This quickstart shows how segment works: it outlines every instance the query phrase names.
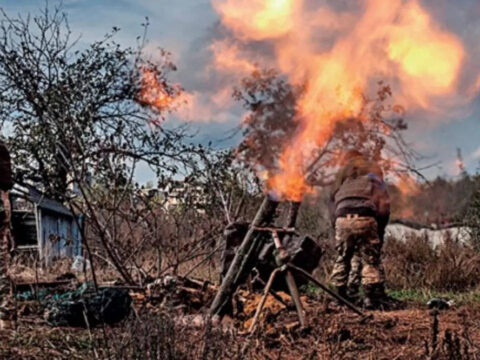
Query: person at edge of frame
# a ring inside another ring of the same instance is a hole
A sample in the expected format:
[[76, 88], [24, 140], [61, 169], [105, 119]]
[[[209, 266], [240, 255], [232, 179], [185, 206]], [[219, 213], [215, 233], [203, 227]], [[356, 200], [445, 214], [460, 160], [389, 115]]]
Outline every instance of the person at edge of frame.
[[9, 197], [9, 191], [13, 186], [10, 155], [6, 145], [1, 139], [0, 142], [0, 242], [1, 240], [0, 249], [0, 329], [9, 329], [13, 328], [15, 317], [15, 310], [11, 293], [11, 282], [8, 271], [10, 256], [10, 231], [11, 209]]

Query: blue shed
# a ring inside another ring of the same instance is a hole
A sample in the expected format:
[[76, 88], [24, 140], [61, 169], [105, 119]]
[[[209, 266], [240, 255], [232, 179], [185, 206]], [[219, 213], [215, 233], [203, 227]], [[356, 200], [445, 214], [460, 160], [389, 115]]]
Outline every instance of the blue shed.
[[66, 257], [73, 258], [78, 255], [82, 255], [82, 236], [81, 228], [83, 224], [82, 216], [74, 214], [62, 204], [54, 200], [48, 198], [38, 190], [32, 187], [25, 188], [15, 187], [11, 194], [12, 206], [12, 225], [13, 245], [15, 252], [36, 252], [39, 258], [47, 265], [51, 264], [53, 260]]

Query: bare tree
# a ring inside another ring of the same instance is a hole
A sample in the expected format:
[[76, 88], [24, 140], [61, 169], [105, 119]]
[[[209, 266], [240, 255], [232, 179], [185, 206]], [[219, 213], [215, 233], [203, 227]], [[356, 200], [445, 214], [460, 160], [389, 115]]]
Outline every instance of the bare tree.
[[3, 128], [12, 152], [16, 179], [22, 183], [29, 180], [42, 185], [44, 192], [60, 201], [66, 198], [68, 185], [73, 181], [84, 180], [93, 175], [96, 181], [108, 185], [125, 182], [128, 175], [128, 169], [140, 161], [151, 164], [159, 176], [163, 169], [169, 172], [178, 170], [173, 160], [179, 159], [186, 148], [179, 145], [186, 132], [183, 128], [166, 130], [161, 121], [163, 114], [171, 108], [171, 101], [159, 106], [152, 97], [155, 93], [141, 92], [144, 86], [160, 86], [164, 97], [173, 99], [180, 95], [181, 89], [167, 81], [166, 75], [175, 68], [165, 51], [163, 61], [153, 63], [143, 56], [141, 42], [138, 49], [124, 48], [114, 42], [115, 28], [101, 40], [93, 43], [84, 50], [80, 50], [69, 29], [67, 19], [59, 7], [52, 10], [47, 6], [40, 15], [12, 18], [2, 11], [3, 16], [0, 23], [0, 112]]
[[[135, 174], [139, 163], [148, 164], [160, 179], [170, 179], [187, 166], [193, 146], [186, 145], [187, 131], [185, 127], [167, 128], [163, 121], [165, 114], [173, 109], [183, 89], [167, 80], [167, 75], [176, 68], [170, 61], [168, 53], [163, 51], [163, 61], [152, 62], [143, 52], [147, 23], [143, 24], [145, 28], [144, 36], [138, 38], [138, 48], [123, 47], [113, 41], [117, 28], [100, 40], [81, 50], [72, 35], [65, 15], [60, 6], [52, 9], [47, 5], [39, 15], [12, 18], [2, 10], [0, 24], [0, 114], [4, 134], [9, 144], [13, 159], [15, 178], [18, 183], [34, 184], [49, 196], [66, 203], [76, 212], [84, 214], [89, 227], [84, 240], [88, 250], [101, 244], [103, 256], [127, 282], [133, 282], [131, 267], [133, 260], [122, 244], [127, 234], [134, 241], [133, 226], [126, 232], [124, 226], [132, 226], [132, 220], [137, 220], [131, 212], [137, 205]], [[137, 228], [146, 222], [138, 221]]]
[[[332, 168], [336, 165], [343, 149], [353, 147], [361, 150], [372, 158], [382, 163], [385, 170], [399, 172], [416, 171], [414, 163], [421, 158], [405, 140], [403, 134], [408, 127], [403, 118], [404, 109], [398, 105], [391, 104], [392, 93], [390, 87], [380, 82], [374, 98], [363, 97], [363, 107], [355, 117], [343, 119], [337, 122], [328, 140], [311, 155], [310, 162], [305, 170], [310, 183], [324, 185], [331, 181]], [[245, 136], [239, 151], [242, 159], [258, 171], [267, 170], [271, 172], [277, 171], [279, 155], [288, 144], [297, 130], [299, 123], [296, 119], [297, 113], [297, 101], [302, 95], [304, 88], [302, 84], [292, 85], [274, 70], [258, 70], [243, 80], [234, 92], [234, 98], [241, 102], [250, 113], [247, 117], [242, 129]]]

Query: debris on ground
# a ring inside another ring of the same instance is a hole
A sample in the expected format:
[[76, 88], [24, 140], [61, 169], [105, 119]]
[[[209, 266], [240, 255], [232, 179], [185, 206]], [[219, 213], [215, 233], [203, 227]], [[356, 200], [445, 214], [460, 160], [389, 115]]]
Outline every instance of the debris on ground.
[[113, 325], [125, 319], [130, 313], [131, 309], [132, 299], [127, 290], [115, 288], [105, 288], [95, 292], [84, 286], [73, 292], [66, 293], [52, 298], [47, 303], [44, 316], [49, 325], [56, 326], [85, 327], [94, 327], [102, 324]]
[[[262, 312], [258, 320], [261, 327], [270, 335], [280, 329], [290, 330], [299, 326], [297, 315], [293, 309], [289, 314], [288, 304], [289, 306], [292, 302], [290, 296], [284, 292], [277, 292], [277, 298], [270, 295], [267, 298]], [[242, 302], [242, 312], [236, 314], [236, 317], [242, 320], [241, 326], [243, 331], [247, 331], [251, 326], [254, 320], [254, 316], [258, 306], [263, 296], [261, 293], [250, 293], [245, 290], [240, 290], [236, 300]], [[292, 315], [283, 317], [282, 320], [279, 319], [281, 314], [287, 314]], [[306, 298], [302, 296], [302, 302], [305, 302]]]
[[[326, 354], [326, 358], [369, 358], [373, 353], [392, 354], [401, 359], [422, 358], [425, 341], [429, 341], [432, 330], [431, 317], [425, 309], [407, 309], [399, 311], [376, 312], [373, 320], [363, 324], [356, 314], [343, 307], [331, 308], [332, 302], [324, 301], [319, 297], [301, 296], [309, 326], [305, 328], [301, 327], [290, 296], [281, 290], [267, 297], [264, 309], [259, 317], [257, 330], [253, 333], [248, 332], [258, 305], [262, 298], [262, 293], [249, 290], [245, 287], [239, 288], [234, 297], [234, 311], [232, 317], [212, 318], [207, 315], [207, 310], [218, 287], [208, 282], [178, 276], [166, 275], [152, 282], [146, 288], [102, 284], [97, 294], [92, 284], [86, 283], [73, 289], [67, 287], [38, 289], [38, 300], [23, 301], [27, 294], [17, 293], [19, 322], [22, 335], [35, 336], [29, 329], [42, 328], [49, 341], [55, 341], [54, 334], [71, 334], [71, 339], [80, 336], [104, 336], [94, 328], [103, 323], [118, 326], [108, 327], [105, 331], [113, 337], [127, 336], [132, 326], [136, 326], [137, 317], [127, 316], [133, 307], [140, 319], [150, 319], [151, 323], [145, 328], [149, 337], [154, 325], [160, 329], [171, 326], [175, 334], [181, 334], [193, 342], [202, 341], [207, 333], [224, 347], [233, 345], [220, 339], [231, 339], [236, 345], [252, 341], [259, 349], [247, 354], [244, 358], [278, 358], [282, 349], [282, 358], [291, 359], [313, 354]], [[439, 324], [438, 333], [439, 339], [445, 331], [461, 334], [468, 324], [468, 339], [478, 340], [480, 336], [471, 318], [457, 309], [438, 314]], [[429, 306], [441, 306], [452, 303], [448, 299], [436, 298], [429, 301]], [[315, 343], [310, 353], [305, 353], [305, 349]], [[41, 321], [40, 314], [44, 314], [45, 321]], [[480, 310], [475, 318], [480, 319]]]
[[15, 297], [17, 300], [26, 301], [34, 300], [43, 301], [46, 299], [70, 292], [71, 291], [76, 291], [77, 288], [81, 287], [76, 279], [60, 279], [55, 281], [43, 282], [27, 282], [15, 283], [14, 288]]
[[[186, 321], [195, 324], [204, 322], [202, 315], [214, 297], [218, 287], [208, 282], [176, 276], [167, 275], [156, 280], [147, 286], [146, 299], [141, 295], [134, 295], [147, 302], [147, 308], [159, 310], [173, 309], [182, 322]], [[293, 328], [298, 326], [298, 319], [294, 310], [290, 312], [293, 307], [292, 299], [287, 293], [281, 291], [276, 293], [276, 297], [268, 295], [262, 314], [259, 319], [260, 325], [270, 331], [282, 328]], [[263, 296], [262, 292], [252, 292], [243, 288], [238, 290], [233, 299], [233, 317], [224, 316], [228, 321], [236, 322], [239, 329], [244, 332], [249, 328], [252, 322], [257, 308]], [[277, 321], [278, 315], [286, 313], [292, 316], [287, 316], [281, 321]], [[305, 305], [311, 301], [305, 295], [300, 298]], [[226, 322], [222, 320], [222, 327]]]
[[454, 305], [454, 301], [444, 298], [433, 298], [428, 301], [426, 305], [427, 305], [429, 309], [446, 310], [450, 308], [450, 307]]
[[[40, 312], [48, 324], [55, 327], [94, 327], [103, 323], [112, 325], [127, 317], [131, 308], [144, 309], [152, 313], [170, 312], [180, 323], [205, 324], [205, 313], [219, 288], [210, 282], [180, 276], [168, 275], [160, 277], [143, 288], [108, 284], [101, 285], [97, 294], [92, 283], [85, 283], [76, 286], [74, 281], [70, 282], [63, 280], [72, 277], [65, 275], [58, 281], [59, 287], [50, 286], [42, 287], [37, 286], [23, 287], [16, 295], [21, 313], [27, 315]], [[259, 326], [270, 334], [292, 331], [298, 327], [298, 319], [290, 295], [282, 290], [268, 296], [259, 320]], [[218, 324], [221, 328], [236, 328], [241, 332], [246, 332], [250, 327], [263, 293], [241, 287], [234, 296], [232, 317], [223, 317]], [[308, 313], [314, 300], [302, 295], [301, 300]]]
[[177, 310], [182, 313], [194, 313], [199, 311], [210, 303], [215, 295], [217, 287], [210, 282], [170, 275], [166, 275], [147, 285], [147, 300], [151, 306], [155, 306], [168, 307]]
[[90, 270], [91, 265], [89, 260], [81, 256], [75, 256], [71, 266], [71, 270], [77, 273], [80, 273], [87, 270], [87, 271]]
[[78, 280], [77, 279], [76, 275], [70, 272], [66, 272], [56, 277], [55, 281], [70, 281], [74, 282]]

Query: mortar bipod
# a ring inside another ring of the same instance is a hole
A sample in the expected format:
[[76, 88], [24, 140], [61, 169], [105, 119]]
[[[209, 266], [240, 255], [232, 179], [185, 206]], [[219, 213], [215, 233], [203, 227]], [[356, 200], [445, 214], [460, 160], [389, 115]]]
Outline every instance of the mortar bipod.
[[333, 291], [313, 277], [312, 275], [302, 269], [295, 266], [289, 262], [289, 255], [287, 251], [284, 247], [278, 234], [281, 233], [295, 234], [295, 228], [276, 228], [270, 227], [266, 228], [258, 227], [253, 227], [257, 231], [266, 231], [271, 232], [274, 244], [277, 251], [275, 258], [278, 267], [272, 272], [264, 289], [264, 293], [260, 302], [257, 307], [252, 324], [249, 329], [250, 333], [254, 331], [260, 315], [264, 307], [267, 298], [270, 292], [275, 279], [278, 274], [284, 274], [288, 289], [295, 306], [301, 327], [306, 327], [306, 322], [303, 307], [295, 280], [292, 274], [293, 271], [298, 273], [314, 283], [329, 295], [345, 305], [351, 310], [362, 317], [362, 323], [372, 317], [371, 315], [367, 316], [353, 304], [349, 301]]

